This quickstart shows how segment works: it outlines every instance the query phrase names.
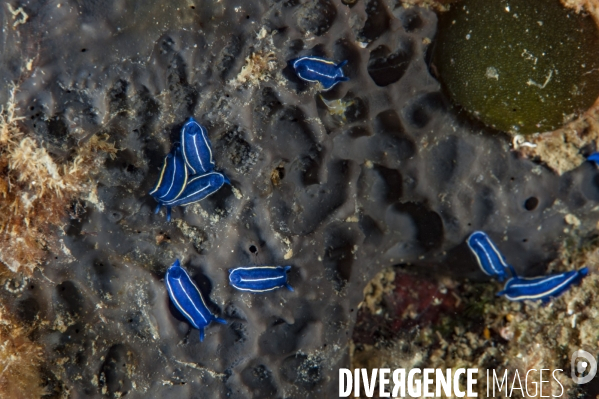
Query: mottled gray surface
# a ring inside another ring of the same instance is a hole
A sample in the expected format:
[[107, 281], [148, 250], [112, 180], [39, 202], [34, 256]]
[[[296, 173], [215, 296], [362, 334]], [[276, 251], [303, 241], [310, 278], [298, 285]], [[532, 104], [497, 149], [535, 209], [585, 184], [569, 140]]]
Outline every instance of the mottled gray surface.
[[[474, 229], [486, 230], [522, 274], [541, 272], [558, 248], [566, 214], [589, 215], [599, 196], [595, 169], [589, 164], [559, 178], [543, 167], [519, 158], [510, 150], [508, 138], [458, 120], [426, 66], [426, 50], [435, 33], [436, 15], [429, 10], [405, 8], [381, 1], [359, 1], [351, 8], [338, 1], [186, 1], [158, 2], [66, 0], [22, 3], [30, 19], [13, 31], [11, 15], [2, 7], [4, 26], [0, 70], [5, 81], [18, 81], [20, 108], [30, 132], [59, 159], [68, 157], [77, 142], [96, 132], [107, 132], [121, 150], [115, 160], [108, 161], [99, 181], [103, 212], [91, 205], [65, 227], [63, 241], [70, 254], [52, 254], [30, 286], [18, 294], [3, 293], [23, 319], [46, 318], [50, 324], [38, 335], [52, 361], [46, 373], [55, 398], [68, 391], [71, 397], [193, 398], [294, 398], [337, 397], [337, 368], [349, 366], [348, 343], [364, 285], [383, 266], [408, 263], [417, 271], [483, 279], [463, 241]], [[217, 166], [233, 183], [199, 204], [173, 210], [173, 222], [167, 224], [164, 213], [153, 215], [154, 201], [147, 194], [157, 178], [162, 160], [190, 114], [209, 128]], [[230, 324], [208, 326], [204, 343], [169, 303], [162, 277], [175, 258], [180, 258], [211, 303], [213, 310]], [[315, 88], [291, 76], [286, 60], [309, 53], [350, 62], [344, 70], [351, 80], [322, 95], [326, 101], [341, 99], [349, 102], [344, 116], [331, 114]], [[262, 295], [236, 292], [227, 284], [227, 268], [253, 264], [292, 264], [289, 278], [296, 291], [280, 290]], [[256, 51], [274, 51], [278, 65], [273, 78], [255, 85], [232, 84], [247, 56]], [[530, 196], [539, 199], [538, 207], [528, 211], [523, 204]], [[24, 69], [28, 59], [33, 59], [31, 72]], [[263, 26], [267, 37], [257, 39]]]

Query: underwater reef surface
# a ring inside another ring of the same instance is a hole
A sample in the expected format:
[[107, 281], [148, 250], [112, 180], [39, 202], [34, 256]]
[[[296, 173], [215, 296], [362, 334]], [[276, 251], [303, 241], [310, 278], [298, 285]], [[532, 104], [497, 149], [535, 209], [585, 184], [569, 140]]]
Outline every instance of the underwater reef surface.
[[[2, 188], [15, 195], [13, 203], [0, 200], [0, 211], [9, 215], [18, 196], [26, 211], [17, 230], [2, 226], [1, 251], [23, 241], [37, 256], [14, 256], [2, 275], [0, 299], [13, 324], [28, 326], [18, 338], [42, 365], [21, 376], [34, 388], [42, 387], [46, 398], [78, 397], [189, 398], [337, 397], [339, 367], [350, 366], [350, 340], [366, 284], [385, 267], [400, 267], [417, 276], [433, 275], [487, 282], [464, 242], [473, 230], [486, 230], [521, 275], [541, 275], [562, 250], [562, 244], [569, 235], [590, 236], [597, 227], [599, 187], [596, 167], [588, 162], [560, 175], [512, 151], [512, 138], [469, 122], [453, 111], [427, 66], [427, 51], [436, 34], [437, 15], [431, 10], [378, 0], [347, 2], [329, 0], [303, 1], [104, 1], [84, 2], [69, 0], [58, 2], [17, 2], [0, 6], [2, 21], [0, 75], [4, 83], [0, 101], [18, 116], [5, 115], [2, 131], [8, 135], [0, 150], [12, 157], [26, 138], [28, 160], [63, 183], [78, 178], [76, 188], [41, 203], [35, 179], [11, 162], [4, 167]], [[198, 204], [173, 209], [173, 222], [167, 223], [164, 213], [154, 214], [155, 202], [148, 194], [159, 176], [161, 164], [189, 115], [208, 127], [217, 166], [233, 183]], [[204, 342], [171, 304], [162, 278], [177, 257], [208, 300], [210, 310], [229, 324], [208, 326]], [[228, 268], [251, 265], [292, 265], [288, 278], [295, 292], [282, 289], [261, 295], [237, 291], [228, 284]], [[295, 77], [286, 61], [312, 54], [339, 62], [349, 60], [343, 71], [351, 79], [326, 92]], [[41, 210], [64, 208], [66, 216], [51, 232], [30, 228]], [[101, 166], [79, 156], [97, 151]], [[71, 176], [72, 165], [89, 165], [81, 174]], [[0, 375], [0, 389], [13, 383]], [[38, 345], [45, 360], [38, 360]]]

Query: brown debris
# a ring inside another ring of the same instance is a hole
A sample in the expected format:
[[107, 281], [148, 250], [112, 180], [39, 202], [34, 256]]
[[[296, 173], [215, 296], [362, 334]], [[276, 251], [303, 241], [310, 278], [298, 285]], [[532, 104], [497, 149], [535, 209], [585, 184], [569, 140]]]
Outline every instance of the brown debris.
[[408, 7], [414, 6], [433, 9], [440, 12], [444, 12], [449, 10], [450, 4], [460, 0], [402, 0], [401, 3], [402, 6], [407, 8]]
[[243, 66], [241, 71], [236, 78], [237, 82], [242, 84], [249, 82], [250, 84], [254, 84], [260, 81], [268, 80], [271, 72], [275, 70], [277, 66], [275, 54], [271, 51], [259, 51], [245, 58], [245, 65]]
[[272, 185], [276, 187], [280, 185], [281, 181], [284, 177], [284, 163], [280, 162], [278, 166], [274, 169], [273, 170], [271, 174], [271, 179]]
[[0, 398], [38, 399], [46, 393], [43, 386], [39, 368], [42, 361], [42, 351], [41, 346], [31, 341], [28, 337], [31, 329], [19, 325], [11, 318], [4, 307], [0, 305]]
[[22, 268], [29, 272], [42, 261], [46, 251], [56, 251], [58, 247], [57, 239], [51, 234], [54, 228], [61, 225], [70, 202], [77, 198], [83, 198], [98, 205], [96, 194], [96, 185], [90, 176], [103, 164], [106, 155], [114, 156], [117, 149], [103, 137], [95, 135], [79, 146], [72, 162], [58, 164], [47, 151], [33, 137], [29, 137], [22, 129], [20, 122], [23, 118], [16, 114], [15, 88], [13, 88], [8, 104], [0, 109], [0, 261], [14, 272]]
[[577, 13], [582, 12], [588, 12], [595, 20], [599, 25], [599, 0], [561, 0], [561, 3], [566, 7], [574, 9]]

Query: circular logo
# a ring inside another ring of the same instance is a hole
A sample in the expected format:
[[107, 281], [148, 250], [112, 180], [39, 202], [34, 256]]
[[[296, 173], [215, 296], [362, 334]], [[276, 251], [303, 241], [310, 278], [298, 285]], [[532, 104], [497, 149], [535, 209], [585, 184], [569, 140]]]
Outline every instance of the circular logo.
[[[593, 357], [590, 353], [583, 350], [574, 351], [571, 357], [571, 376], [574, 382], [578, 384], [585, 384], [591, 381], [595, 376], [597, 372], [597, 362], [594, 356]], [[585, 360], [576, 360], [582, 358]], [[588, 374], [584, 375], [586, 371]]]

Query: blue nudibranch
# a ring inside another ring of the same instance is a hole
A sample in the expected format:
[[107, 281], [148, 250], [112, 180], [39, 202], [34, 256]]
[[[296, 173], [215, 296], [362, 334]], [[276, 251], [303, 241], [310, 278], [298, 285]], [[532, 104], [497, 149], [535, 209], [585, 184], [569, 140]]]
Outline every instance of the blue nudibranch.
[[179, 197], [183, 191], [187, 183], [188, 175], [181, 152], [180, 146], [176, 145], [169, 154], [165, 157], [163, 167], [157, 183], [153, 189], [149, 194], [155, 198], [159, 203], [158, 210], [161, 203], [170, 201]]
[[214, 171], [214, 164], [211, 146], [206, 128], [198, 123], [194, 118], [190, 117], [181, 130], [181, 143], [174, 146], [172, 150], [165, 158], [161, 173], [155, 186], [149, 194], [158, 202], [155, 212], [157, 214], [162, 206], [166, 206], [167, 222], [171, 220], [171, 207], [176, 206], [183, 206], [202, 200], [219, 189], [225, 184], [231, 184], [229, 180], [224, 174]]
[[599, 152], [595, 152], [593, 153], [587, 157], [587, 161], [593, 162], [597, 165], [599, 165]]
[[178, 258], [171, 267], [166, 271], [165, 281], [168, 293], [172, 301], [176, 307], [187, 319], [195, 328], [200, 330], [200, 341], [204, 340], [204, 328], [213, 321], [223, 324], [228, 324], [225, 320], [214, 316], [207, 307], [201, 293], [186, 271], [182, 268]]
[[337, 64], [329, 60], [323, 58], [311, 56], [305, 56], [290, 61], [291, 65], [295, 71], [296, 74], [303, 80], [311, 82], [320, 82], [325, 91], [330, 89], [338, 83], [343, 81], [347, 81], [350, 79], [344, 76], [342, 67], [347, 64], [347, 60]]
[[207, 129], [201, 125], [191, 116], [181, 129], [181, 144], [185, 161], [192, 175], [209, 173], [213, 171], [215, 166], [212, 156], [212, 150], [208, 135]]
[[167, 202], [163, 202], [163, 206], [171, 207], [181, 205], [185, 205], [202, 200], [203, 199], [217, 191], [225, 184], [230, 184], [230, 182], [226, 176], [218, 172], [212, 172], [204, 175], [192, 177], [192, 178], [188, 180], [187, 185], [182, 193], [176, 198]]
[[580, 268], [582, 269], [542, 277], [528, 278], [513, 277], [507, 281], [503, 290], [497, 293], [498, 296], [503, 295], [508, 299], [512, 301], [533, 300], [540, 300], [547, 302], [550, 298], [559, 296], [568, 289], [571, 285], [579, 283], [588, 273], [588, 267]]
[[293, 288], [287, 283], [287, 273], [292, 266], [256, 266], [254, 267], [241, 267], [229, 270], [229, 280], [232, 286], [242, 291], [259, 292], [264, 292], [273, 290], [284, 287], [293, 292]]
[[501, 282], [508, 276], [506, 272], [509, 268], [514, 276], [515, 274], [511, 265], [508, 265], [503, 255], [499, 251], [487, 235], [487, 234], [481, 231], [475, 231], [468, 238], [467, 243], [470, 249], [475, 256], [480, 267], [484, 273], [492, 277], [496, 277]]

